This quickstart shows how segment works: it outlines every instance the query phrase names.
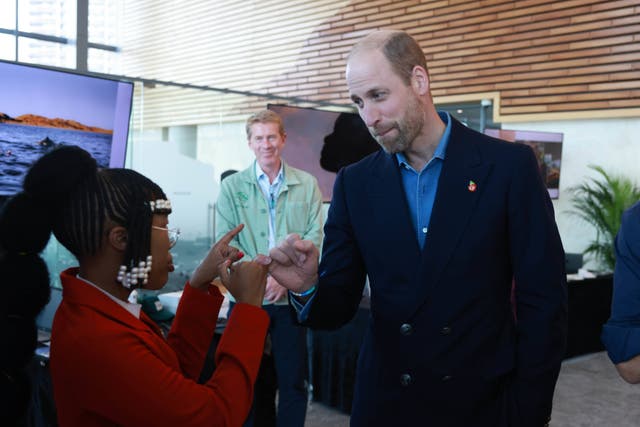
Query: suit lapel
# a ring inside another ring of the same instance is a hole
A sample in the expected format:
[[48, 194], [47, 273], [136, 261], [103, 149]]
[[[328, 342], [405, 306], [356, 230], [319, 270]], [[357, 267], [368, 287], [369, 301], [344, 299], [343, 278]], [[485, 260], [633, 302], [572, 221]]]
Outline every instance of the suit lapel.
[[484, 185], [492, 167], [489, 163], [483, 162], [479, 150], [472, 140], [473, 136], [462, 124], [453, 119], [452, 128], [449, 142], [439, 181], [429, 226], [429, 233], [426, 240], [416, 285], [418, 293], [413, 311], [419, 307], [438, 283], [451, 257], [463, 238], [464, 233], [472, 231], [472, 214], [479, 199], [483, 195]]
[[421, 252], [413, 227], [398, 165], [395, 156], [385, 153], [381, 150], [378, 154], [380, 156], [378, 164], [372, 168], [372, 178], [368, 185], [367, 192], [370, 197], [378, 207], [371, 215], [376, 219], [374, 223], [382, 225], [379, 229], [381, 233], [387, 233], [380, 235], [380, 241], [390, 244], [395, 241], [401, 240], [404, 254], [409, 260], [413, 259], [418, 260]]

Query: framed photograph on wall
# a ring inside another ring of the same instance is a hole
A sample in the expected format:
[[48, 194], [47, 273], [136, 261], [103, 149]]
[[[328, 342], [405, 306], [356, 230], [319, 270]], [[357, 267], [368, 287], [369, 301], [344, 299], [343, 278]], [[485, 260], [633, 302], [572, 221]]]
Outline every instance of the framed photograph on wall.
[[510, 142], [526, 144], [532, 148], [537, 158], [542, 178], [545, 183], [551, 198], [556, 200], [559, 196], [559, 186], [561, 163], [563, 133], [513, 130], [491, 129], [486, 129], [484, 134]]

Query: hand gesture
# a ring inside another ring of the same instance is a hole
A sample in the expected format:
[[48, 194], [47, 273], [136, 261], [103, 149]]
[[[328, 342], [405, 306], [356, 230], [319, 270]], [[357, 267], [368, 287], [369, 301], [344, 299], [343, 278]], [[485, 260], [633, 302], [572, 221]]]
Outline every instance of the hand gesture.
[[219, 271], [221, 280], [227, 289], [235, 299], [237, 303], [245, 303], [261, 307], [265, 293], [265, 287], [268, 270], [267, 266], [253, 261], [231, 264], [231, 260], [226, 260], [220, 267]]
[[318, 267], [319, 251], [311, 241], [305, 240], [301, 240], [300, 236], [296, 234], [290, 234], [278, 245], [270, 250], [269, 256], [271, 260], [269, 267], [270, 274], [279, 284], [292, 291], [297, 292], [303, 292], [317, 282], [317, 271]]
[[219, 267], [228, 260], [232, 263], [242, 258], [244, 254], [236, 248], [228, 245], [233, 239], [243, 228], [245, 224], [240, 224], [226, 234], [217, 242], [213, 246], [205, 258], [195, 270], [192, 275], [190, 281], [191, 286], [200, 289], [206, 289], [211, 282], [218, 276]]

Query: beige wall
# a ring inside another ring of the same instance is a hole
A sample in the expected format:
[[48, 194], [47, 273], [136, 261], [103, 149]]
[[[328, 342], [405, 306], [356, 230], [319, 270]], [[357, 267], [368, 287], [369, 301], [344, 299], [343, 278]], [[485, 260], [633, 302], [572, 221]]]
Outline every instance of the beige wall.
[[[640, 8], [636, 0], [600, 1], [499, 0], [397, 1], [272, 0], [168, 1], [126, 1], [122, 39], [123, 73], [128, 75], [349, 104], [344, 83], [344, 58], [353, 42], [370, 31], [379, 28], [405, 29], [420, 41], [429, 62], [434, 96], [439, 97], [495, 92], [497, 112], [506, 121], [550, 120], [572, 114], [572, 118], [640, 116]], [[152, 98], [147, 104], [148, 124], [190, 124], [216, 121], [220, 112], [246, 111], [259, 105], [247, 106], [242, 99], [228, 96], [194, 95], [183, 103], [162, 109]], [[164, 100], [181, 89], [167, 89], [157, 95]]]

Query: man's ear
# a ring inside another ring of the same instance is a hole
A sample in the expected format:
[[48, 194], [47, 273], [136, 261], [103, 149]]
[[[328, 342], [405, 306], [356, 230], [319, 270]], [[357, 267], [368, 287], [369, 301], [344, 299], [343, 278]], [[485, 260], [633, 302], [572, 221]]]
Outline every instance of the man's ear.
[[128, 238], [128, 234], [126, 228], [122, 226], [113, 226], [109, 231], [107, 236], [107, 240], [110, 245], [117, 250], [123, 252], [126, 250]]
[[414, 89], [418, 95], [424, 95], [429, 93], [429, 79], [428, 72], [422, 67], [417, 65], [413, 67], [411, 79], [412, 85]]

